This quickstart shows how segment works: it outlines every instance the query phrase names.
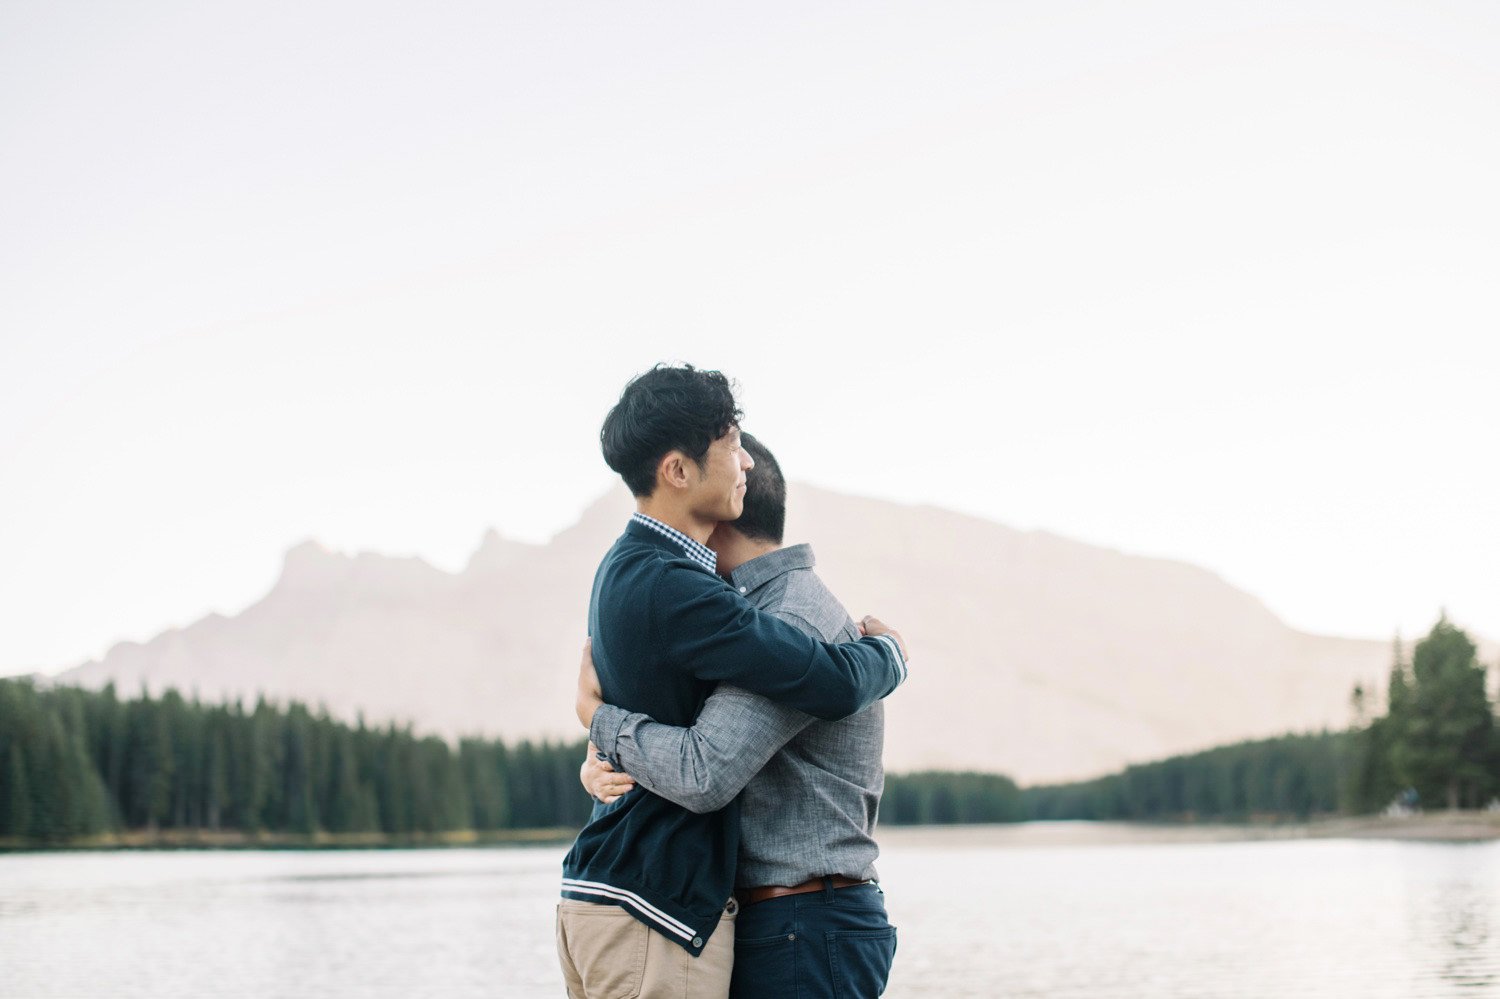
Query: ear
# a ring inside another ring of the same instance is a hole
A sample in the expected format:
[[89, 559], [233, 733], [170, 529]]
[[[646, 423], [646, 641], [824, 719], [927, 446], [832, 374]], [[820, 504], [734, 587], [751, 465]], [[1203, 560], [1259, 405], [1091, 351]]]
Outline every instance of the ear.
[[686, 468], [690, 461], [682, 452], [673, 450], [667, 453], [658, 464], [657, 475], [657, 485], [675, 489], [685, 489], [692, 483]]

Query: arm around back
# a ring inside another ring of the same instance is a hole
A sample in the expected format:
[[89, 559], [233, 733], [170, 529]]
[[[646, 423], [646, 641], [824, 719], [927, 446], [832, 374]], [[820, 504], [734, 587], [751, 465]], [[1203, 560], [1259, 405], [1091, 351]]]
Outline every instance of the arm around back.
[[677, 727], [658, 723], [642, 713], [629, 713], [610, 705], [602, 705], [596, 713], [593, 731], [597, 731], [598, 746], [630, 776], [652, 792], [696, 813], [712, 812], [726, 806], [781, 747], [813, 720], [805, 713], [728, 684], [721, 684], [707, 700], [692, 727]]
[[837, 719], [854, 714], [890, 693], [906, 677], [905, 663], [897, 643], [888, 637], [868, 638], [835, 645], [811, 639], [793, 626], [754, 608], [721, 580], [686, 564], [668, 564], [657, 581], [652, 636], [665, 662], [705, 680], [725, 681], [820, 718]]

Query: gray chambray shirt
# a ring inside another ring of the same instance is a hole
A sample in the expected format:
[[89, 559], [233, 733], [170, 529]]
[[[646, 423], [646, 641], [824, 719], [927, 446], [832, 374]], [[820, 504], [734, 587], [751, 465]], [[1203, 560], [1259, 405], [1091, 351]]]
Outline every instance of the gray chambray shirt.
[[[737, 886], [796, 885], [813, 877], [838, 874], [857, 879], [874, 879], [878, 850], [873, 835], [883, 783], [883, 703], [839, 721], [825, 721], [723, 683], [710, 695], [692, 728], [668, 726], [608, 704], [597, 710], [590, 730], [593, 741], [644, 788], [696, 812], [716, 811], [741, 793], [741, 840]], [[731, 574], [730, 582], [755, 606], [826, 642], [855, 641], [860, 635], [845, 610], [815, 573], [811, 547], [805, 544], [777, 550], [745, 563]]]

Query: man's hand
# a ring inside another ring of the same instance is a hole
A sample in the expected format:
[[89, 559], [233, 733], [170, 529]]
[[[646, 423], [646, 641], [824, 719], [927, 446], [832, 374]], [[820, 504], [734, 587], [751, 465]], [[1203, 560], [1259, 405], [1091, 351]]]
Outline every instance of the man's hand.
[[900, 633], [886, 625], [875, 617], [866, 615], [858, 624], [861, 634], [870, 637], [877, 637], [883, 635], [888, 635], [895, 640], [900, 649], [903, 660], [909, 660], [909, 654]]
[[612, 803], [635, 787], [635, 781], [627, 774], [616, 772], [608, 762], [598, 758], [597, 747], [590, 741], [586, 758], [580, 770], [580, 780], [584, 788], [594, 797], [605, 804]]
[[591, 638], [585, 641], [580, 667], [575, 707], [578, 718], [585, 729], [589, 729], [595, 712], [603, 704], [602, 693], [591, 656]]

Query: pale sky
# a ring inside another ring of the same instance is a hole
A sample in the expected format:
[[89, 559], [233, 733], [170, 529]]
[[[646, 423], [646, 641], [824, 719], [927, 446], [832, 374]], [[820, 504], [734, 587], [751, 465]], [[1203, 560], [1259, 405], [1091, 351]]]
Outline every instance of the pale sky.
[[1057, 3], [738, 4], [266, 2], [250, 5], [9, 1], [0, 19], [0, 673], [61, 669], [217, 610], [235, 614], [271, 587], [286, 548], [312, 537], [337, 550], [413, 554], [457, 570], [490, 525], [515, 538], [546, 540], [613, 484], [597, 449], [597, 425], [629, 376], [667, 358], [721, 368], [739, 380], [748, 420], [794, 478], [853, 493], [933, 505], [1212, 569], [1306, 631], [1378, 638], [1425, 633], [1440, 610], [1484, 635], [1500, 636], [1500, 344], [1500, 8], [1488, 3]]

